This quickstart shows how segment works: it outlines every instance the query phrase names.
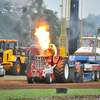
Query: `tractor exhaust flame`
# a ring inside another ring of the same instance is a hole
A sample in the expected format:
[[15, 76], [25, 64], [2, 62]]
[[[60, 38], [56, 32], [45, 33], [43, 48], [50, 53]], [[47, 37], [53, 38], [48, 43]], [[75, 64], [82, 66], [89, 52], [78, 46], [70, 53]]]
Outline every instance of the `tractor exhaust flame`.
[[35, 36], [37, 37], [39, 45], [41, 46], [42, 50], [44, 50], [48, 49], [50, 41], [49, 34], [48, 30], [47, 32], [47, 27], [45, 26], [41, 26], [38, 28], [36, 28]]

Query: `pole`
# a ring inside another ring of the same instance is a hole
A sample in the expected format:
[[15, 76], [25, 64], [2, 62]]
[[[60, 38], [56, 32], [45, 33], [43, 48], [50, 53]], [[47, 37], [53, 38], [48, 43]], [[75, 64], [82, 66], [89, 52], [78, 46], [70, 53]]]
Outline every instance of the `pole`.
[[80, 47], [82, 47], [82, 10], [83, 0], [81, 0], [81, 31], [80, 42]]
[[70, 0], [68, 0], [67, 13], [67, 28], [69, 28], [69, 24], [70, 16]]
[[29, 37], [29, 43], [30, 41], [29, 46], [29, 65], [30, 63], [30, 58], [31, 46], [31, 19], [30, 15], [27, 15], [28, 20], [29, 24], [29, 28], [30, 32]]

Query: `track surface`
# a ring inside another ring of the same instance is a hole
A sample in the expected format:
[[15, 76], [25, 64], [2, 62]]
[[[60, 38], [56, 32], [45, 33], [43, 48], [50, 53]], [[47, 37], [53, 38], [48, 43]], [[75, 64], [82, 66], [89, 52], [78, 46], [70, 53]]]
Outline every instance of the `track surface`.
[[0, 90], [7, 90], [22, 89], [55, 89], [57, 87], [63, 87], [71, 89], [90, 89], [88, 88], [96, 89], [100, 89], [100, 81], [98, 82], [94, 82], [80, 83], [56, 83], [48, 84], [41, 82], [36, 82], [38, 83], [34, 82], [33, 84], [28, 84], [26, 78], [26, 76], [6, 76], [1, 78], [0, 76]]

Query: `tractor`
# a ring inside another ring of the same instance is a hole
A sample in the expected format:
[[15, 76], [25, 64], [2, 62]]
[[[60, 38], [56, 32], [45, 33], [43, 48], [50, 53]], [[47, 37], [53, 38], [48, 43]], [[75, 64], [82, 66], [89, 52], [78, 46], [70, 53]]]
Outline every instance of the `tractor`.
[[[72, 71], [73, 75], [73, 78], [77, 80], [76, 81], [80, 82], [93, 81], [99, 81], [100, 77], [100, 36], [99, 38], [100, 29], [98, 29], [97, 34], [98, 35], [86, 35], [83, 37], [82, 38], [83, 42], [83, 46], [81, 47], [77, 50], [75, 52], [73, 55], [69, 55], [68, 61], [70, 62], [69, 66], [72, 66], [73, 72]], [[74, 80], [73, 81], [74, 83]]]
[[62, 82], [66, 82], [68, 81], [69, 71], [68, 61], [61, 56], [57, 56], [57, 50], [54, 44], [49, 44], [49, 48], [48, 49], [44, 51], [43, 55], [35, 55], [30, 61], [31, 65], [30, 63], [30, 66], [27, 67], [27, 79], [28, 83], [33, 83], [33, 81], [38, 81], [36, 80], [44, 79], [47, 84], [49, 84], [53, 82], [51, 81]]
[[2, 73], [1, 76], [4, 76], [5, 71], [6, 71], [6, 74], [15, 75], [21, 75], [19, 74], [24, 75], [25, 73], [26, 67], [28, 63], [28, 56], [29, 52], [27, 51], [26, 53], [26, 49], [24, 49], [20, 47], [18, 47], [18, 40], [10, 40], [0, 39], [0, 63], [1, 69], [0, 71], [3, 70], [6, 70], [4, 71], [1, 72]]

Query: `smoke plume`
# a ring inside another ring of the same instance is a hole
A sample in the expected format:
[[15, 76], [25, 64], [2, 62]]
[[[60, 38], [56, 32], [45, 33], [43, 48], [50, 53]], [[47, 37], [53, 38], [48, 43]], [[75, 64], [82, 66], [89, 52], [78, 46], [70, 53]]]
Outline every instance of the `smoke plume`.
[[28, 0], [9, 0], [12, 2], [17, 5], [23, 5], [27, 4]]

